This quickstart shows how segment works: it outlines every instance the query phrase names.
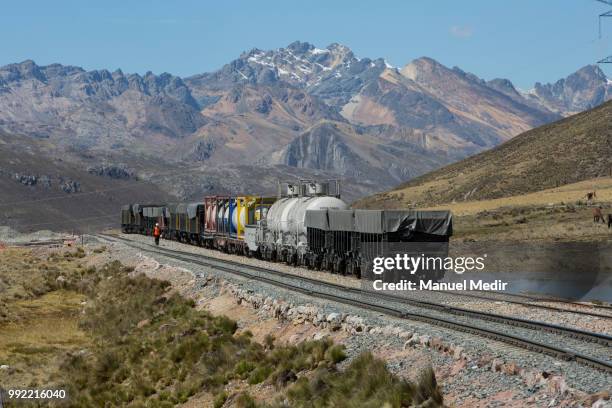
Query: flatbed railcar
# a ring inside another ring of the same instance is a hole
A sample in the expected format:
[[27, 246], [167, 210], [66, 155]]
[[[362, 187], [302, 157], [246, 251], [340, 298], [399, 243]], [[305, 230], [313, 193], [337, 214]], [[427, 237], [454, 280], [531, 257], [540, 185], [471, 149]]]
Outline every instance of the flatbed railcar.
[[[361, 277], [364, 260], [382, 254], [394, 243], [447, 243], [452, 233], [452, 214], [447, 211], [381, 210], [367, 210], [351, 209], [341, 200], [339, 183], [334, 179], [322, 183], [309, 180], [302, 180], [296, 183], [279, 183], [279, 191], [276, 197], [263, 197], [250, 195], [232, 196], [228, 195], [206, 196], [201, 202], [158, 205], [131, 204], [122, 207], [121, 214], [122, 231], [128, 233], [151, 234], [155, 222], [162, 226], [162, 238], [206, 247], [228, 253], [251, 256], [266, 260]], [[440, 271], [434, 279], [440, 279], [445, 272]], [[444, 252], [448, 246], [438, 245]]]

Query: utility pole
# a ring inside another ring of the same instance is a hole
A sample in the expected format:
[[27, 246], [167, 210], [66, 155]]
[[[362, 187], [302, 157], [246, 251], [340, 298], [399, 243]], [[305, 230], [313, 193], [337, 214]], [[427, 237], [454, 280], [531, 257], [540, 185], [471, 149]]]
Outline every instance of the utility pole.
[[[601, 21], [602, 17], [612, 17], [612, 10], [610, 10], [606, 12], [599, 15], [599, 36], [600, 40], [602, 38], [602, 34]], [[612, 56], [608, 56], [608, 57], [602, 59], [596, 62], [599, 64], [604, 63], [612, 63]], [[597, 0], [598, 2], [603, 3], [609, 6], [612, 6], [612, 0]]]

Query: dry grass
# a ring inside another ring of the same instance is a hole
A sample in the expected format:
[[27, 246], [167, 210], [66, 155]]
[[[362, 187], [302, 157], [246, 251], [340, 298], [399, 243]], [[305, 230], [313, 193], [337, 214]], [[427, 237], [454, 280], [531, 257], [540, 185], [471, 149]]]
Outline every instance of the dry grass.
[[506, 208], [490, 211], [485, 210], [479, 213], [454, 217], [454, 234], [453, 239], [460, 240], [489, 241], [532, 241], [536, 240], [549, 241], [605, 241], [610, 239], [612, 233], [605, 224], [593, 222], [591, 208], [567, 206], [553, 208], [534, 206]]
[[[369, 352], [356, 357], [347, 368], [341, 372], [318, 369], [309, 377], [302, 377], [288, 389], [286, 397], [292, 407], [314, 408], [333, 407], [359, 408], [398, 407], [412, 406], [435, 407], [443, 407], [443, 399], [432, 370], [427, 370], [421, 374], [418, 383], [414, 384], [401, 380], [389, 373], [383, 361], [375, 358]], [[279, 399], [276, 406], [281, 407], [286, 406], [283, 400]]]
[[89, 338], [78, 326], [79, 316], [85, 296], [73, 290], [63, 290], [55, 279], [59, 273], [71, 273], [80, 268], [76, 257], [54, 257], [50, 259], [42, 259], [33, 255], [31, 251], [22, 249], [9, 249], [0, 252], [0, 281], [3, 290], [0, 290], [0, 301], [2, 308], [0, 319], [0, 364], [8, 365], [10, 369], [0, 371], [0, 383], [5, 387], [51, 385], [58, 374], [60, 365], [67, 352], [78, 350], [89, 345]]
[[497, 199], [451, 203], [429, 208], [433, 209], [450, 209], [454, 216], [454, 238], [462, 240], [515, 240], [520, 241], [535, 240], [577, 241], [609, 240], [612, 233], [604, 223], [593, 223], [592, 206], [588, 205], [585, 198], [586, 192], [597, 191], [597, 198], [593, 205], [602, 206], [604, 214], [612, 213], [612, 178], [607, 177], [589, 180], [560, 187], [523, 195]]
[[585, 196], [587, 192], [596, 191], [597, 195], [596, 203], [601, 203], [605, 204], [612, 203], [612, 177], [603, 177], [570, 184], [556, 188], [520, 195], [495, 199], [475, 201], [455, 202], [429, 207], [431, 209], [448, 209], [452, 211], [454, 215], [464, 216], [467, 215], [474, 215], [480, 212], [498, 210], [503, 208], [535, 206], [556, 206], [568, 204], [586, 204], [586, 200]]

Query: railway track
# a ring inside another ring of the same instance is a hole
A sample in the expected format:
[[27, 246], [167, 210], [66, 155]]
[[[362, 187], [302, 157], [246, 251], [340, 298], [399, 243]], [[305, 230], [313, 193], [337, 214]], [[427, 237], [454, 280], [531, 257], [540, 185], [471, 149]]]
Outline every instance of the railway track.
[[[121, 237], [105, 235], [99, 235], [103, 239], [111, 241], [121, 241], [133, 248], [181, 261], [212, 268], [303, 294], [374, 311], [401, 318], [423, 322], [500, 341], [529, 350], [553, 356], [568, 361], [574, 361], [612, 374], [612, 336], [558, 325], [454, 307], [434, 302], [410, 299], [385, 293], [371, 292], [270, 269], [183, 251], [160, 248]], [[508, 325], [515, 329], [513, 334], [508, 332]], [[474, 324], [474, 320], [478, 320], [479, 324]]]
[[[600, 314], [582, 311], [582, 312], [569, 309], [558, 308], [553, 306], [539, 305], [541, 307], [551, 309], [565, 310], [581, 314], [603, 317], [612, 318], [612, 309], [612, 305], [604, 304], [588, 303], [564, 300], [558, 298], [523, 294], [506, 293], [492, 292], [496, 295], [500, 295], [501, 299], [500, 300], [510, 303], [533, 305], [531, 302], [538, 302], [557, 303], [561, 305], [569, 305], [582, 308], [604, 310], [610, 312], [611, 314]], [[475, 295], [484, 298], [490, 298], [484, 294]], [[499, 300], [492, 297], [491, 298], [493, 300]], [[517, 299], [523, 299], [526, 301], [521, 301]], [[536, 303], [535, 306], [539, 306]]]
[[[480, 293], [465, 293], [453, 292], [452, 294], [456, 296], [477, 299], [493, 301], [501, 301], [507, 303], [515, 304], [527, 307], [560, 312], [565, 312], [580, 315], [608, 319], [612, 319], [612, 307], [605, 305], [588, 304], [577, 302], [567, 301], [556, 299], [516, 294], [494, 292]], [[609, 311], [609, 313], [601, 313], [588, 310], [580, 310], [554, 306], [542, 303], [540, 302], [553, 303], [557, 303], [561, 305], [573, 306], [582, 308], [597, 309]]]

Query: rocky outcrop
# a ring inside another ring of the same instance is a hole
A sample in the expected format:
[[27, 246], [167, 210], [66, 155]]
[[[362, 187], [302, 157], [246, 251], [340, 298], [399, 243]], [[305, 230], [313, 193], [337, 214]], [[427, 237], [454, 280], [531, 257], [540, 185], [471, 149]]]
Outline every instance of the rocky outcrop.
[[155, 75], [149, 72], [143, 76], [136, 74], [125, 74], [119, 70], [112, 72], [105, 70], [86, 71], [81, 68], [57, 64], [38, 66], [32, 60], [0, 67], [0, 130], [43, 138], [50, 138], [55, 144], [84, 149], [99, 147], [106, 150], [113, 145], [127, 144], [135, 137], [148, 138], [159, 134], [171, 138], [183, 138], [207, 122], [200, 113], [198, 104], [181, 78], [168, 74]]
[[358, 166], [359, 158], [344, 141], [340, 131], [336, 125], [332, 123], [326, 123], [315, 127], [307, 131], [290, 143], [285, 152], [283, 164], [294, 167], [315, 169], [322, 170], [333, 170], [343, 175], [349, 174], [359, 170]]
[[90, 167], [86, 170], [90, 173], [98, 176], [107, 177], [114, 179], [121, 179], [125, 180], [135, 178], [135, 171], [131, 169], [125, 164], [101, 164], [99, 165]]
[[41, 188], [49, 191], [53, 186], [57, 186], [58, 189], [66, 193], [76, 193], [81, 191], [81, 186], [80, 182], [64, 176], [55, 176], [44, 174], [43, 175], [31, 173], [19, 172], [12, 172], [14, 171], [0, 169], [0, 176], [3, 176], [13, 180], [18, 183], [24, 186], [36, 188]]
[[524, 94], [525, 97], [538, 103], [548, 109], [566, 115], [582, 111], [593, 108], [612, 98], [612, 85], [599, 67], [595, 65], [589, 65], [582, 68], [565, 78], [559, 80], [552, 84], [548, 83], [546, 84], [536, 83], [534, 89]]
[[59, 184], [60, 189], [64, 192], [69, 194], [72, 193], [77, 193], [81, 191], [81, 187], [80, 182], [70, 179], [65, 179], [62, 177], [60, 177]]

